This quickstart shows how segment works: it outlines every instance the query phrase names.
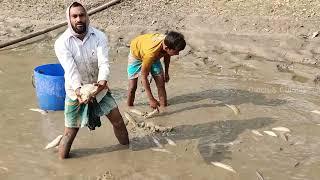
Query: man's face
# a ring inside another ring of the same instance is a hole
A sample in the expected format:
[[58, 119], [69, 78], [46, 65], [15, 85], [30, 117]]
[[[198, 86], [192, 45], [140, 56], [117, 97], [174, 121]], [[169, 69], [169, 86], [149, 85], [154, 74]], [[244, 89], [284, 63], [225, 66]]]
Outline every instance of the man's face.
[[168, 55], [172, 56], [177, 55], [179, 55], [179, 51], [174, 49], [167, 49], [167, 51], [166, 51]]
[[70, 12], [70, 19], [71, 25], [74, 31], [79, 34], [82, 34], [86, 32], [86, 13], [83, 7], [79, 6], [77, 7], [71, 7]]

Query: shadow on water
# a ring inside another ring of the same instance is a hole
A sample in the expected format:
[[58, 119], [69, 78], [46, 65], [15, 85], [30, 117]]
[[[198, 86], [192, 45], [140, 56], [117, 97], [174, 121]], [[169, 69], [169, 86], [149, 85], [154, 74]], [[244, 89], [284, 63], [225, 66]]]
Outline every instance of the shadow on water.
[[196, 102], [206, 99], [212, 100], [212, 104], [210, 103], [202, 104], [198, 104], [176, 110], [175, 111], [167, 112], [162, 115], [168, 115], [181, 112], [188, 110], [196, 109], [205, 107], [209, 107], [224, 106], [224, 104], [229, 104], [238, 105], [246, 103], [251, 103], [257, 105], [272, 106], [276, 106], [281, 105], [286, 103], [286, 100], [276, 99], [268, 99], [261, 93], [236, 89], [213, 89], [209, 90], [176, 96], [168, 100], [168, 104], [171, 105]]
[[[183, 125], [175, 127], [173, 133], [167, 135], [166, 137], [171, 139], [175, 141], [184, 140], [199, 139], [199, 142], [197, 146], [200, 153], [204, 160], [208, 163], [212, 161], [219, 161], [230, 158], [231, 153], [229, 150], [229, 144], [235, 141], [239, 135], [246, 130], [251, 129], [256, 129], [264, 127], [269, 125], [275, 121], [271, 118], [265, 117], [261, 117], [259, 118], [250, 119], [244, 120], [234, 120], [218, 121], [199, 124], [193, 125]], [[138, 151], [147, 149], [157, 147], [153, 140], [154, 136], [162, 144], [167, 144], [165, 137], [156, 134], [152, 136], [137, 137], [133, 138], [130, 143], [130, 149], [133, 151]], [[73, 150], [77, 157], [88, 156], [96, 154], [106, 153], [116, 151], [127, 149], [127, 146], [117, 145], [113, 145], [113, 146], [101, 148], [81, 149], [77, 149]]]

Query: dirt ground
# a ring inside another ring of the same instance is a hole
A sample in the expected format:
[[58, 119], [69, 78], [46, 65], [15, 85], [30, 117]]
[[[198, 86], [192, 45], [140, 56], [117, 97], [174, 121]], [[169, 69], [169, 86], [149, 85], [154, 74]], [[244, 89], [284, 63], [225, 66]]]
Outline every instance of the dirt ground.
[[[155, 1], [138, 0], [124, 0], [120, 3], [90, 17], [91, 25], [103, 30], [108, 35], [110, 44], [110, 57], [112, 77], [110, 83], [122, 113], [125, 109], [124, 105], [127, 85], [126, 68], [128, 49], [127, 45], [135, 35], [150, 32], [164, 32], [168, 30], [180, 31], [185, 35], [188, 47], [178, 56], [173, 58], [171, 69], [171, 80], [167, 85], [169, 106], [166, 112], [148, 120], [157, 124], [174, 127], [174, 132], [165, 134], [140, 134], [129, 125], [131, 144], [129, 149], [118, 146], [111, 130], [110, 122], [92, 133], [83, 130], [77, 138], [72, 150], [74, 158], [64, 162], [58, 161], [56, 151], [43, 151], [43, 145], [63, 131], [63, 112], [51, 112], [44, 116], [27, 110], [36, 106], [34, 90], [29, 83], [33, 68], [39, 64], [56, 62], [53, 47], [54, 41], [65, 28], [59, 29], [21, 43], [0, 50], [0, 95], [6, 103], [0, 104], [1, 128], [7, 127], [0, 133], [1, 139], [0, 160], [0, 178], [11, 179], [98, 179], [190, 179], [249, 180], [257, 179], [257, 172], [261, 172], [266, 180], [284, 180], [289, 179], [316, 180], [320, 175], [319, 114], [311, 112], [320, 108], [319, 87], [320, 40], [318, 36], [320, 20], [320, 0], [301, 1], [295, 0], [162, 0]], [[65, 21], [65, 10], [70, 0], [0, 0], [0, 44], [34, 32]], [[292, 131], [287, 134], [274, 131], [278, 137], [269, 136], [262, 131], [270, 130], [277, 126], [286, 126]], [[137, 109], [144, 110], [147, 106], [144, 93], [138, 91]], [[212, 162], [220, 162], [231, 166], [236, 170], [236, 174], [212, 165]], [[106, 2], [100, 0], [82, 1], [89, 10]], [[240, 114], [236, 115], [224, 104], [233, 105], [240, 109]], [[251, 130], [258, 130], [263, 136], [255, 135]], [[169, 144], [167, 139], [173, 140], [177, 146]], [[154, 150], [156, 148], [166, 150], [166, 152]], [[153, 139], [159, 140], [161, 148]]]

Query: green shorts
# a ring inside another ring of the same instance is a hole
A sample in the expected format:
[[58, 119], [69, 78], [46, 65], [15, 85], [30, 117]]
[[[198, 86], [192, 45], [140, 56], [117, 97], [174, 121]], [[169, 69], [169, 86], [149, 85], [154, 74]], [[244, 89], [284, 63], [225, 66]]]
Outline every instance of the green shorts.
[[[138, 78], [139, 74], [140, 76], [142, 65], [142, 61], [133, 57], [131, 53], [130, 53], [128, 57], [128, 68], [127, 66], [128, 79], [133, 79]], [[160, 75], [163, 71], [162, 65], [160, 59], [158, 59], [154, 61], [154, 62], [151, 66], [151, 67], [150, 71], [151, 75]]]
[[[65, 102], [65, 108], [64, 112], [65, 118], [65, 127], [74, 128], [78, 128], [87, 126], [89, 117], [88, 114], [88, 104], [83, 104], [79, 105], [78, 100], [73, 100], [68, 97], [66, 97]], [[98, 106], [94, 108], [94, 113], [98, 116], [108, 115], [114, 108], [117, 108], [117, 105], [115, 101], [110, 92], [108, 92], [102, 99], [98, 104]]]

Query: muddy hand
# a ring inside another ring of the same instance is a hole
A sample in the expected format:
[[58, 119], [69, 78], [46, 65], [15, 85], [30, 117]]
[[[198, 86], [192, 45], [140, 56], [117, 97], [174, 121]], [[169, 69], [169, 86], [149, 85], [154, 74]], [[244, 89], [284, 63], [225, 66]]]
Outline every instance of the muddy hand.
[[164, 77], [165, 82], [168, 83], [170, 79], [170, 78], [169, 74], [165, 74]]
[[75, 93], [77, 97], [79, 104], [81, 104], [85, 103], [85, 99], [84, 101], [81, 97], [80, 88], [81, 90], [80, 86], [79, 88], [75, 90]]
[[153, 98], [153, 100], [152, 98], [149, 102], [150, 107], [153, 109], [159, 109], [157, 108], [161, 105], [160, 104], [157, 100]]
[[107, 81], [103, 80], [102, 80], [97, 83], [93, 83], [95, 84], [93, 85], [98, 87], [95, 93], [94, 92], [94, 96], [95, 96], [103, 90], [105, 89], [109, 89], [108, 86]]
[[107, 89], [107, 90], [109, 89], [108, 86], [107, 81], [103, 80], [99, 81], [98, 83], [94, 83], [94, 86], [97, 86], [97, 90], [89, 97], [89, 101], [92, 102], [95, 97], [96, 99], [96, 97], [102, 90]]

